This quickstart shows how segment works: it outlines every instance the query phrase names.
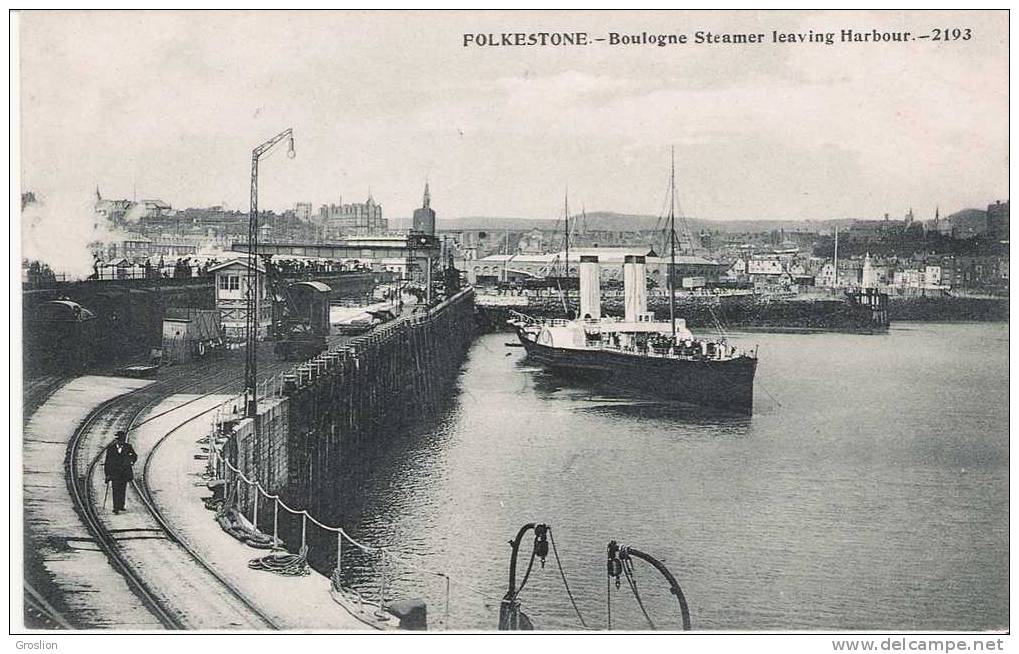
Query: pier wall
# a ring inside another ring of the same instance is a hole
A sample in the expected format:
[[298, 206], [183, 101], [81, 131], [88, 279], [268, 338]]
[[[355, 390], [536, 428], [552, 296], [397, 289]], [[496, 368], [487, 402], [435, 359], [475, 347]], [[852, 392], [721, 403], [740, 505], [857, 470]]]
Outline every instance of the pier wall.
[[[278, 398], [260, 403], [257, 419], [258, 429], [254, 429], [254, 421], [245, 419], [236, 425], [227, 453], [248, 478], [256, 480], [269, 492], [274, 493], [286, 487], [289, 477], [289, 454], [291, 447], [289, 435], [290, 405], [286, 398]], [[240, 487], [240, 504], [250, 510], [254, 501], [255, 490], [243, 483]]]
[[[398, 427], [402, 421], [431, 416], [443, 408], [475, 333], [473, 289], [466, 289], [425, 312], [405, 316], [295, 367], [283, 380], [283, 397], [261, 403], [256, 432], [248, 419], [236, 425], [233, 438], [237, 464], [244, 474], [259, 480], [269, 493], [279, 493], [289, 505], [317, 512], [321, 494], [315, 491], [331, 483], [342, 461], [367, 446], [385, 446], [377, 441], [392, 427]], [[251, 495], [242, 493], [242, 506], [250, 510]]]

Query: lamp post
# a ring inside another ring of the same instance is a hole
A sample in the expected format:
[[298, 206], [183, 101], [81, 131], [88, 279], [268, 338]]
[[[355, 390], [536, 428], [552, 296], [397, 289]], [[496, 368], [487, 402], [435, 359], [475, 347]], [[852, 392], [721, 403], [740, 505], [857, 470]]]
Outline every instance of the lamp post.
[[246, 298], [246, 349], [244, 397], [245, 403], [245, 415], [254, 419], [257, 415], [257, 347], [259, 322], [259, 300], [258, 249], [258, 166], [260, 157], [284, 140], [288, 140], [288, 158], [294, 158], [295, 154], [292, 128], [288, 128], [252, 150], [250, 206], [248, 238], [248, 263]]

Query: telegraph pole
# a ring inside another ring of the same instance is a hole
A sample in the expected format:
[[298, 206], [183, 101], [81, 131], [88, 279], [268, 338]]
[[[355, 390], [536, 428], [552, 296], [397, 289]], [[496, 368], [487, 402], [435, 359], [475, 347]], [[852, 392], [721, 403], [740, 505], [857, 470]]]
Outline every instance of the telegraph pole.
[[260, 157], [268, 152], [281, 141], [288, 139], [288, 157], [292, 159], [295, 155], [292, 128], [288, 128], [252, 150], [250, 203], [246, 289], [246, 349], [244, 398], [245, 416], [253, 418], [257, 417], [257, 350], [259, 318], [258, 236], [259, 227], [258, 218], [258, 166]]

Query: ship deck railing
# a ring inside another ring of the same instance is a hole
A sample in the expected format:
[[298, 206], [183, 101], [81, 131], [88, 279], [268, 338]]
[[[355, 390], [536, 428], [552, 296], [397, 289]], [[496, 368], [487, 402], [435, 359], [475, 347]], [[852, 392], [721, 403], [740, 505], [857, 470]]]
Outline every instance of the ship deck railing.
[[744, 357], [755, 358], [756, 352], [738, 350], [731, 356], [708, 356], [695, 354], [685, 355], [666, 351], [661, 353], [653, 348], [647, 348], [643, 350], [635, 348], [626, 348], [605, 343], [592, 342], [587, 344], [589, 348], [609, 351], [624, 354], [650, 358], [658, 358], [691, 361], [725, 361], [734, 360]]

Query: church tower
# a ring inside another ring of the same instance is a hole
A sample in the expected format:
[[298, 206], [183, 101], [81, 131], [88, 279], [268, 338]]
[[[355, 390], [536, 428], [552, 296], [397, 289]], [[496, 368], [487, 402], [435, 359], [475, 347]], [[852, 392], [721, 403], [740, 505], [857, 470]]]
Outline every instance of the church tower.
[[417, 233], [434, 236], [435, 232], [435, 223], [436, 215], [430, 206], [430, 189], [427, 181], [424, 188], [422, 207], [413, 211], [412, 232]]

